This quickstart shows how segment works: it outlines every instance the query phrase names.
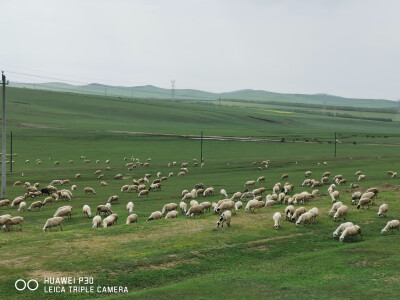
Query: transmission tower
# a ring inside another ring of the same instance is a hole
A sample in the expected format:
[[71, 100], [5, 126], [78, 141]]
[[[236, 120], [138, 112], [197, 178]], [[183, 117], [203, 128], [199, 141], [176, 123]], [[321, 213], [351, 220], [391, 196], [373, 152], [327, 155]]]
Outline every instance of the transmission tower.
[[175, 80], [171, 80], [171, 97], [172, 101], [174, 101], [175, 89]]

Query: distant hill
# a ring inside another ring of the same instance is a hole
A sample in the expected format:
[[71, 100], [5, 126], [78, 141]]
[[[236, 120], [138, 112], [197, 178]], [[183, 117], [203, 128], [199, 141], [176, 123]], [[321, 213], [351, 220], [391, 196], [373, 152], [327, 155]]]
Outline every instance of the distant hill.
[[[330, 95], [320, 94], [287, 94], [277, 93], [260, 90], [247, 89], [221, 93], [221, 94], [191, 89], [175, 89], [174, 99], [181, 100], [218, 101], [219, 97], [224, 100], [258, 102], [281, 103], [302, 103], [322, 107], [324, 103], [328, 106], [333, 107], [357, 107], [387, 109], [397, 109], [397, 102], [383, 99], [361, 99], [347, 98]], [[23, 88], [33, 88], [37, 89], [101, 95], [112, 96], [142, 98], [171, 99], [172, 95], [170, 89], [165, 89], [150, 85], [130, 87], [116, 86], [111, 86], [93, 83], [88, 85], [72, 85], [64, 83], [55, 82], [35, 84], [29, 83], [13, 83], [11, 82], [9, 86]]]

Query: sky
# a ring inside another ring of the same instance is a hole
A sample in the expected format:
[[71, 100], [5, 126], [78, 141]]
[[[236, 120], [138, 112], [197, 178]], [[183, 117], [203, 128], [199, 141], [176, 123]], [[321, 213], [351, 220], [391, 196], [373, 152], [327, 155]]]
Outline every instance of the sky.
[[130, 0], [0, 0], [0, 69], [6, 71], [7, 80], [18, 82], [39, 82], [62, 81], [73, 84], [98, 83], [113, 85], [134, 86], [151, 84], [163, 88], [170, 88], [173, 79], [177, 89], [191, 88], [218, 93], [244, 89], [255, 89], [275, 92], [312, 94], [321, 93], [356, 98], [400, 99], [400, 1], [394, 0], [291, 0]]

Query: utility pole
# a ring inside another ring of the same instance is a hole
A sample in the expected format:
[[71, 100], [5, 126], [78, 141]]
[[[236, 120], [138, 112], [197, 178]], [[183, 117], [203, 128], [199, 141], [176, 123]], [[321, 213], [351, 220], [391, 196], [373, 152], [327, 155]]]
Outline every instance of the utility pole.
[[10, 172], [12, 172], [13, 162], [13, 143], [12, 145], [13, 141], [13, 133], [11, 130], [10, 143], [10, 155], [11, 159], [10, 160]]
[[334, 140], [334, 155], [336, 158], [336, 148], [337, 140], [336, 133], [335, 131]]
[[203, 161], [203, 131], [201, 131], [201, 156], [200, 165]]
[[2, 71], [2, 86], [3, 90], [2, 115], [2, 156], [1, 177], [1, 198], [4, 199], [6, 198], [6, 123], [5, 102], [5, 94], [6, 76], [4, 75], [4, 71]]
[[172, 101], [174, 101], [175, 87], [175, 80], [171, 80], [171, 97]]

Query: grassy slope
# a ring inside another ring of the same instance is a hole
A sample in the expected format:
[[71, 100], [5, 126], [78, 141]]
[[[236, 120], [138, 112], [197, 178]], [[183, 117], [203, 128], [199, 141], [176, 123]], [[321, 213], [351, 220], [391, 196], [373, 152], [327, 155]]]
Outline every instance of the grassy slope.
[[[188, 161], [199, 156], [199, 141], [174, 138], [135, 136], [110, 133], [106, 130], [123, 130], [196, 134], [206, 126], [208, 134], [253, 136], [257, 135], [307, 137], [317, 136], [328, 139], [336, 129], [381, 132], [397, 132], [391, 123], [344, 120], [338, 124], [338, 119], [317, 117], [310, 120], [306, 115], [261, 114], [265, 118], [286, 124], [282, 130], [281, 124], [260, 121], [244, 117], [260, 113], [250, 109], [239, 110], [224, 108], [220, 111], [209, 105], [170, 104], [163, 106], [157, 102], [129, 103], [71, 95], [11, 90], [9, 94], [8, 119], [15, 135], [14, 148], [18, 154], [13, 173], [8, 176], [8, 196], [11, 200], [24, 192], [24, 188], [11, 186], [15, 180], [46, 183], [56, 178], [69, 179], [78, 186], [73, 199], [74, 214], [72, 220], [66, 220], [63, 232], [55, 231], [44, 235], [41, 231], [43, 224], [61, 204], [46, 206], [39, 212], [24, 212], [24, 230], [0, 234], [0, 290], [7, 299], [70, 299], [72, 294], [17, 293], [12, 285], [18, 277], [40, 279], [44, 276], [94, 276], [96, 285], [128, 285], [130, 295], [114, 296], [118, 299], [145, 298], [221, 298], [229, 291], [234, 291], [234, 298], [262, 297], [279, 298], [345, 298], [373, 297], [378, 293], [382, 299], [395, 299], [399, 294], [397, 265], [399, 241], [398, 234], [383, 238], [379, 233], [388, 219], [399, 218], [400, 206], [396, 200], [400, 193], [392, 188], [382, 189], [377, 203], [387, 202], [391, 206], [387, 219], [377, 219], [376, 214], [377, 207], [362, 212], [350, 207], [349, 220], [360, 224], [364, 235], [363, 242], [341, 244], [330, 237], [337, 224], [326, 215], [331, 206], [329, 196], [313, 204], [320, 208], [321, 217], [316, 224], [299, 228], [283, 220], [280, 231], [273, 230], [271, 217], [275, 211], [283, 211], [283, 204], [251, 214], [241, 211], [233, 219], [231, 228], [216, 229], [217, 216], [208, 213], [203, 219], [189, 220], [181, 217], [170, 221], [143, 222], [152, 211], [161, 209], [164, 203], [179, 201], [181, 191], [201, 182], [219, 189], [226, 188], [229, 194], [242, 189], [244, 181], [266, 175], [266, 183], [261, 185], [270, 189], [283, 173], [290, 173], [289, 181], [297, 186], [303, 181], [305, 170], [311, 170], [317, 180], [325, 170], [343, 174], [350, 182], [356, 179], [353, 174], [360, 168], [368, 177], [362, 186], [369, 187], [388, 182], [398, 185], [398, 180], [388, 180], [385, 172], [398, 166], [398, 147], [391, 146], [338, 145], [338, 158], [332, 158], [332, 145], [295, 143], [256, 143], [204, 141], [205, 168], [189, 168], [188, 176], [171, 178], [164, 183], [162, 192], [152, 193], [148, 199], [138, 198], [136, 194], [120, 193], [120, 187], [146, 174], [178, 172], [179, 168], [166, 168], [168, 161]], [[93, 230], [88, 219], [83, 218], [80, 211], [83, 204], [89, 204], [93, 209], [114, 194], [120, 195], [120, 203], [112, 207], [120, 216], [119, 225], [106, 229]], [[128, 172], [122, 157], [133, 155], [141, 160], [152, 157], [151, 168], [140, 167]], [[125, 204], [133, 200], [140, 222], [131, 226], [123, 225], [126, 215]], [[105, 159], [111, 159], [112, 170], [104, 174], [109, 187], [101, 187], [93, 171], [106, 168]], [[269, 159], [273, 162], [267, 170], [259, 171], [249, 163]], [[24, 122], [50, 126], [64, 129], [18, 127]], [[83, 189], [86, 185], [96, 188], [96, 196], [84, 195]], [[119, 182], [112, 179], [117, 172], [132, 177]], [[349, 206], [350, 190], [340, 197]], [[83, 165], [79, 155], [87, 155], [91, 162]], [[1, 213], [17, 214], [10, 208], [0, 208]], [[96, 297], [97, 295], [76, 294], [72, 298]], [[317, 166], [316, 161], [328, 161], [328, 167]], [[44, 160], [40, 166], [32, 162], [37, 158]], [[82, 174], [81, 180], [72, 178], [78, 172]], [[216, 195], [206, 200], [215, 201], [220, 197]], [[53, 166], [54, 160], [59, 160], [61, 165]], [[74, 159], [74, 164], [67, 164], [68, 159]], [[182, 118], [186, 121], [175, 122], [177, 118]], [[304, 190], [296, 186], [296, 192]], [[31, 164], [23, 163], [30, 158]]]

